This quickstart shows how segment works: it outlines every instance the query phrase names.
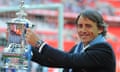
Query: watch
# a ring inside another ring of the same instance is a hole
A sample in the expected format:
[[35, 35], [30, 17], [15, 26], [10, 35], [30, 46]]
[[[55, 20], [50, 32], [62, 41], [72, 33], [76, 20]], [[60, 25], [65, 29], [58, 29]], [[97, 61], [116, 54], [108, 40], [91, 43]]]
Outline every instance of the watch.
[[35, 45], [36, 48], [40, 48], [40, 47], [44, 42], [45, 41], [39, 40], [38, 40]]

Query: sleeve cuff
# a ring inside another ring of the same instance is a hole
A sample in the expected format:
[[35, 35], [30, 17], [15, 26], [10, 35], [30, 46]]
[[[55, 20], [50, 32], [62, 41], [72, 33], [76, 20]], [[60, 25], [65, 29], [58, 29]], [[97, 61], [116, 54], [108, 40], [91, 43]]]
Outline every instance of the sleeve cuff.
[[46, 43], [44, 41], [39, 48], [39, 52], [40, 54], [43, 48]]

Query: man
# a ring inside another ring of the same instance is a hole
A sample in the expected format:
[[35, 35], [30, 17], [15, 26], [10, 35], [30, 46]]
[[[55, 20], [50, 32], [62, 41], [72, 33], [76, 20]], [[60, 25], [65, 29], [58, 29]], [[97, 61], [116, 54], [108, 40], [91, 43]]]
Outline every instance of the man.
[[115, 58], [111, 45], [109, 45], [106, 41], [104, 36], [106, 35], [106, 24], [105, 24], [103, 19], [101, 15], [96, 11], [91, 9], [87, 9], [89, 10], [85, 10], [79, 14], [76, 20], [76, 26], [79, 38], [80, 38], [80, 42], [72, 48], [72, 50], [68, 53], [58, 50], [50, 46], [43, 41], [39, 39], [35, 33], [34, 33], [29, 29], [27, 29], [26, 38], [27, 42], [33, 46], [32, 51], [33, 55], [32, 56], [32, 61], [34, 61], [40, 64], [45, 66], [52, 67], [64, 68], [64, 71], [62, 72], [115, 72], [115, 68], [116, 68]]

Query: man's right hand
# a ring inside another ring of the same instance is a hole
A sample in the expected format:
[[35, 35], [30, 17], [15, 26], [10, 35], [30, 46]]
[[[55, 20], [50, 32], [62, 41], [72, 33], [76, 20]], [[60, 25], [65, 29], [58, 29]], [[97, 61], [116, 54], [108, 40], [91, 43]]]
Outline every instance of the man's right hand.
[[31, 29], [27, 28], [26, 31], [26, 41], [31, 45], [34, 47], [35, 47], [36, 43], [40, 40], [38, 36], [36, 36], [38, 35], [34, 33]]

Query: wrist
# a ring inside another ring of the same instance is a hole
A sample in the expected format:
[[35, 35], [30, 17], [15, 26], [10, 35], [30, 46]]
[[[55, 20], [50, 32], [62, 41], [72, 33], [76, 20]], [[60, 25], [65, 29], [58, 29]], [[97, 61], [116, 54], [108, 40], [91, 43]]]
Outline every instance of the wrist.
[[39, 40], [38, 40], [35, 45], [36, 48], [40, 48], [41, 46], [44, 42], [45, 41]]

